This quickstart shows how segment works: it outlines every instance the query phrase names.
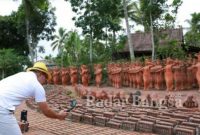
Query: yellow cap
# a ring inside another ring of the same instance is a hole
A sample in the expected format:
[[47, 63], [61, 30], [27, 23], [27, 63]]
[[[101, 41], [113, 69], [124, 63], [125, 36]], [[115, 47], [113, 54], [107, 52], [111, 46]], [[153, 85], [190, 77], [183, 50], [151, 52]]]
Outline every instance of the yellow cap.
[[47, 67], [46, 67], [45, 63], [41, 62], [36, 62], [33, 67], [27, 69], [27, 71], [32, 71], [33, 70], [40, 71], [46, 74], [48, 78], [49, 81], [51, 79], [51, 75], [48, 71]]

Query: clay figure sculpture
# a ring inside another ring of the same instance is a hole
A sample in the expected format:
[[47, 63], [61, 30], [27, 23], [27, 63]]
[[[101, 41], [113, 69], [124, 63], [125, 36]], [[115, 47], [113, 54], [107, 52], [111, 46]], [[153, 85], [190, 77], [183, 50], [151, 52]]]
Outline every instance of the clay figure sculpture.
[[97, 88], [98, 86], [99, 88], [102, 80], [102, 65], [100, 64], [95, 64], [94, 67], [95, 80]]
[[61, 71], [61, 79], [62, 85], [66, 85], [69, 84], [69, 78], [70, 80], [69, 75], [69, 69], [67, 68], [62, 68]]
[[116, 88], [120, 88], [121, 86], [121, 73], [122, 69], [120, 64], [115, 64], [112, 69], [111, 74], [112, 74], [112, 78], [113, 86]]
[[60, 75], [60, 69], [57, 67], [56, 66], [53, 70], [53, 84], [57, 85], [61, 84]]
[[166, 83], [167, 91], [172, 91], [174, 87], [174, 79], [173, 74], [172, 67], [174, 64], [173, 65], [173, 60], [171, 58], [167, 58], [166, 65], [164, 68], [165, 70], [165, 79]]
[[152, 79], [150, 71], [151, 67], [153, 67], [152, 63], [150, 61], [146, 61], [145, 64], [145, 65], [142, 70], [143, 70], [143, 76], [144, 90], [149, 90], [151, 85], [151, 77]]
[[[136, 81], [136, 88], [141, 89], [143, 86], [143, 71], [141, 70], [135, 73]], [[136, 62], [135, 69], [134, 67], [134, 72], [142, 68], [141, 63], [140, 62]]]
[[178, 91], [176, 90], [181, 90], [181, 80], [183, 79], [181, 73], [181, 67], [180, 63], [178, 59], [176, 59], [174, 63], [174, 66], [172, 68], [174, 72], [173, 77], [174, 75], [175, 89], [173, 90]]
[[83, 86], [88, 86], [89, 84], [89, 70], [87, 66], [85, 65], [81, 65], [81, 71], [80, 75], [81, 73], [81, 78]]
[[49, 73], [52, 77], [52, 78], [48, 80], [47, 81], [48, 84], [53, 84], [53, 73], [53, 69], [49, 69], [51, 68], [47, 69], [49, 70]]
[[71, 81], [70, 79], [72, 86], [75, 86], [78, 82], [78, 71], [77, 67], [72, 66], [71, 68], [70, 66], [70, 75]]
[[161, 63], [159, 59], [155, 61], [157, 62], [156, 63], [155, 66], [151, 68], [151, 72], [154, 72], [155, 78], [155, 89], [158, 89], [159, 90], [164, 88], [164, 74], [163, 70], [160, 69], [163, 69], [163, 65], [162, 67]]

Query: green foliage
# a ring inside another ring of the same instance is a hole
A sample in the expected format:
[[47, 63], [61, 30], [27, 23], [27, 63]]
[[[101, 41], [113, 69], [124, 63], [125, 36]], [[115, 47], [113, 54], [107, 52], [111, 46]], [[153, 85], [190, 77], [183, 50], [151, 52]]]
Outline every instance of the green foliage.
[[25, 35], [23, 35], [18, 27], [18, 25], [16, 21], [13, 17], [14, 16], [4, 16], [6, 17], [0, 16], [0, 45], [0, 49], [7, 48], [12, 48], [16, 50], [20, 55], [24, 55], [27, 56], [28, 54], [28, 47], [25, 42]]
[[135, 17], [134, 22], [135, 20], [137, 24], [140, 24], [144, 26], [145, 31], [150, 31], [150, 12], [152, 16], [153, 26], [155, 28], [172, 28], [174, 27], [174, 23], [176, 19], [176, 17], [178, 10], [182, 3], [182, 0], [173, 0], [172, 3], [168, 3], [168, 0], [139, 0], [139, 6], [135, 6], [138, 10], [137, 9], [135, 13]]
[[95, 39], [103, 39], [104, 37], [108, 37], [108, 33], [106, 32], [113, 31], [118, 31], [121, 29], [120, 22], [120, 16], [119, 7], [121, 0], [95, 0], [91, 1], [85, 0], [65, 0], [68, 1], [71, 3], [72, 10], [78, 15], [72, 19], [75, 20], [75, 25], [78, 27], [82, 28], [83, 34], [83, 35], [92, 34], [94, 40]]
[[61, 27], [60, 29], [59, 27], [58, 34], [59, 35], [54, 35], [54, 40], [51, 45], [52, 47], [53, 52], [55, 49], [58, 49], [58, 52], [61, 53], [61, 52], [64, 48], [64, 42], [67, 36], [68, 36], [66, 30], [67, 29], [65, 29]]
[[65, 41], [68, 35], [69, 34], [65, 31], [67, 30], [65, 29], [61, 27], [62, 28], [59, 28], [58, 32], [59, 34], [58, 35], [54, 35], [54, 40], [52, 44], [50, 45], [54, 48], [52, 48], [53, 52], [56, 48], [58, 49], [58, 53], [61, 54], [61, 67], [63, 67], [63, 56], [64, 58], [63, 54], [64, 56], [65, 46], [64, 48], [65, 44]]
[[[63, 58], [63, 66], [75, 65], [76, 66], [83, 64], [87, 64], [86, 65], [90, 64], [89, 54], [90, 52], [90, 37], [88, 36], [86, 36], [81, 39], [79, 34], [75, 31], [64, 32], [67, 36], [61, 41], [64, 41], [63, 47], [59, 46], [58, 45], [58, 49], [60, 48], [61, 50], [61, 47], [63, 51], [60, 52], [54, 60], [57, 65], [61, 66], [62, 60], [62, 56]], [[112, 53], [119, 50], [123, 49], [124, 45], [126, 41], [126, 36], [121, 35], [118, 39], [117, 39], [115, 44], [113, 44], [112, 39], [113, 38], [109, 38], [107, 43], [98, 41], [99, 40], [94, 40], [92, 44], [93, 44], [93, 49], [92, 53], [93, 57], [95, 63], [98, 63], [110, 61], [112, 60]]]
[[25, 57], [17, 54], [14, 50], [15, 49], [1, 49], [0, 52], [0, 67], [1, 79], [8, 76], [13, 74], [15, 73], [23, 70], [25, 65], [26, 65], [30, 62], [28, 62], [28, 57]]
[[52, 7], [49, 2], [49, 0], [36, 0], [38, 1], [32, 0], [23, 0], [24, 2], [19, 8], [17, 12], [14, 12], [10, 15], [16, 18], [13, 19], [16, 20], [18, 24], [18, 26], [23, 34], [25, 35], [26, 31], [26, 29], [24, 29], [26, 24], [25, 21], [26, 17], [28, 17], [29, 21], [29, 31], [32, 37], [35, 42], [39, 41], [41, 39], [45, 40], [43, 39], [51, 40], [53, 39], [53, 35], [52, 35], [55, 30], [54, 26], [56, 25], [55, 19], [55, 13], [54, 15], [55, 8], [52, 8]]
[[169, 41], [168, 43], [162, 46], [159, 46], [157, 49], [157, 57], [163, 59], [168, 57], [175, 58], [184, 59], [186, 56], [186, 54], [180, 45], [177, 41]]
[[[37, 44], [40, 39], [45, 39], [50, 40], [53, 38], [52, 33], [56, 31], [55, 30], [54, 26], [56, 25], [55, 20], [54, 11], [55, 9], [51, 7], [51, 6], [48, 0], [41, 0], [37, 1], [33, 0], [22, 0], [22, 3], [16, 12], [12, 12], [12, 14], [8, 16], [0, 16], [0, 49], [7, 48], [12, 48], [16, 50], [20, 55], [24, 55], [26, 56], [30, 54], [33, 54], [33, 55], [31, 55], [31, 59], [35, 58], [34, 57], [34, 53], [36, 55], [35, 49], [36, 51]], [[27, 32], [28, 31], [30, 38], [31, 42], [27, 43], [26, 39], [28, 39]], [[28, 19], [29, 25], [25, 25]]]
[[67, 62], [73, 64], [71, 65], [76, 65], [80, 62], [81, 56], [81, 55], [84, 50], [83, 46], [81, 45], [81, 41], [80, 37], [76, 31], [69, 31], [68, 34], [67, 38], [65, 40], [65, 44], [64, 48], [66, 51], [67, 56], [66, 54], [66, 56], [70, 59], [67, 60], [71, 60]]
[[192, 19], [190, 20], [188, 20], [188, 22], [190, 25], [190, 29], [185, 35], [185, 39], [186, 45], [191, 46], [193, 46], [200, 47], [200, 13], [193, 13], [192, 15], [191, 13]]

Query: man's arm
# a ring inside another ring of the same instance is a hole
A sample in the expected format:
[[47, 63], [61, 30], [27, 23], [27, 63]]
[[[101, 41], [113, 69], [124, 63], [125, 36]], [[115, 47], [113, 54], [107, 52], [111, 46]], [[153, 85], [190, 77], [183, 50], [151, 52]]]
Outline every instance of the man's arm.
[[56, 118], [54, 119], [64, 120], [66, 118], [67, 114], [66, 112], [62, 111], [61, 111], [58, 113], [54, 112], [51, 108], [49, 108], [48, 104], [45, 102], [38, 102], [39, 109], [41, 110], [44, 115], [50, 118]]

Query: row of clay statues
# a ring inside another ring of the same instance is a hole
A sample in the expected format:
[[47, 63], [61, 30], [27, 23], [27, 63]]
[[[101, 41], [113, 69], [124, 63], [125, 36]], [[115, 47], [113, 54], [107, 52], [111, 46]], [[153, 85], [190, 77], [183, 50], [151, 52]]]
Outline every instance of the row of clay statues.
[[[168, 58], [162, 61], [160, 60], [156, 60], [153, 62], [147, 58], [144, 63], [144, 64], [138, 61], [131, 63], [112, 63], [108, 64], [106, 69], [108, 78], [108, 83], [114, 87], [119, 88], [123, 86], [128, 87], [132, 87], [134, 88], [147, 90], [150, 89], [165, 89], [169, 91], [176, 90], [180, 90], [191, 89], [200, 86], [200, 54], [196, 54], [198, 59], [194, 58], [189, 58], [185, 61], [180, 60], [178, 59], [174, 59]], [[71, 84], [74, 86], [79, 83], [79, 77], [83, 86], [88, 86], [91, 80], [91, 73], [89, 67], [86, 65], [81, 65], [80, 68], [73, 66], [66, 68], [54, 68], [50, 70], [53, 77], [48, 83], [51, 84], [61, 84], [66, 85]], [[95, 83], [97, 87], [100, 87], [102, 80], [102, 64], [95, 64], [93, 68], [95, 77]]]
[[195, 87], [200, 86], [200, 55], [198, 55], [199, 59], [188, 59], [187, 61], [177, 60], [179, 59], [172, 60], [174, 59], [168, 58], [161, 63], [160, 59], [155, 61], [156, 62], [152, 62], [148, 59], [145, 60], [145, 62], [144, 66], [138, 61], [137, 61], [133, 63], [126, 63], [120, 64], [112, 63], [108, 65], [108, 77], [110, 82], [112, 86], [118, 88], [122, 86], [127, 86], [139, 89], [145, 89], [143, 90], [154, 89], [166, 89], [169, 91], [176, 90], [180, 90], [191, 89]]
[[[79, 83], [79, 76], [80, 74], [81, 82], [84, 86], [88, 86], [90, 82], [90, 71], [88, 66], [86, 65], [82, 65], [81, 64], [80, 69], [79, 71], [78, 68], [74, 66], [72, 66], [68, 68], [59, 68], [57, 67], [50, 69], [49, 70], [52, 76], [52, 78], [53, 79], [49, 80], [48, 84], [52, 84], [61, 85], [59, 84], [66, 85], [70, 85], [74, 86]], [[99, 87], [101, 83], [102, 79], [102, 65], [100, 64], [94, 64], [94, 68], [95, 80], [96, 86]]]

